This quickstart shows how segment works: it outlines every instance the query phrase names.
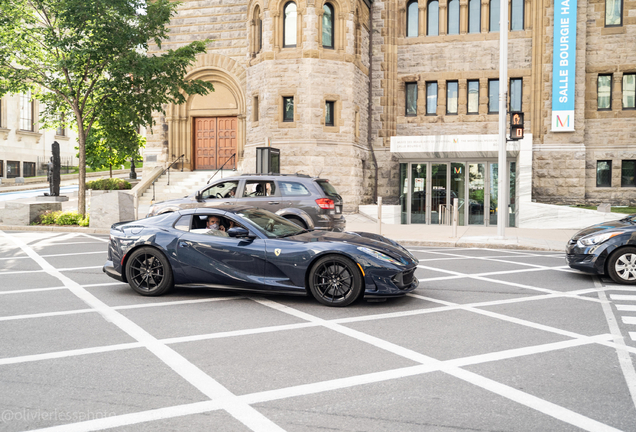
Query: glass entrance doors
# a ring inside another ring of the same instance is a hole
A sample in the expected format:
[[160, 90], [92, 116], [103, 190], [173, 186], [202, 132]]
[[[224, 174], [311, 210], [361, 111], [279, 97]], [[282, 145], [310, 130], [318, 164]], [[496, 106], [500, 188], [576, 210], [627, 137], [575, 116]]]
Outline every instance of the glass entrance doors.
[[500, 209], [509, 213], [509, 226], [514, 226], [516, 221], [515, 213], [516, 209], [516, 165], [515, 161], [509, 162], [508, 171], [510, 182], [508, 205], [500, 207], [497, 201], [499, 172], [497, 162], [488, 160], [478, 161], [427, 161], [402, 163], [400, 167], [400, 199], [402, 215], [402, 223], [420, 223], [439, 224], [441, 217], [440, 212], [444, 205], [453, 205], [454, 199], [458, 199], [458, 222], [460, 226], [471, 225], [497, 226], [497, 214]]

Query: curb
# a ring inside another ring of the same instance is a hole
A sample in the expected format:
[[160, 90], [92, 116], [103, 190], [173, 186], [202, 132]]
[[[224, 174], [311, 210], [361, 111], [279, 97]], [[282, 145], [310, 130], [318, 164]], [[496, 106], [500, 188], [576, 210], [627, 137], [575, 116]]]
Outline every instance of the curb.
[[47, 231], [66, 232], [80, 232], [90, 234], [110, 234], [110, 228], [96, 228], [73, 226], [64, 226], [38, 225], [16, 226], [0, 225], [0, 231], [42, 231], [49, 232]]

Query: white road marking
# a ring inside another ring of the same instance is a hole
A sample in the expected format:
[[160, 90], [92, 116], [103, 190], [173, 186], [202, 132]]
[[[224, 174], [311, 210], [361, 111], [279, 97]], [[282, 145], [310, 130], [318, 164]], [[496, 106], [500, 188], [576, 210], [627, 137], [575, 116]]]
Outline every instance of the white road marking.
[[630, 295], [614, 294], [610, 294], [610, 299], [614, 301], [636, 301], [636, 295]]
[[284, 430], [250, 406], [242, 402], [232, 393], [181, 355], [157, 339], [138, 325], [110, 307], [86, 290], [80, 285], [64, 275], [42, 258], [31, 248], [20, 239], [0, 231], [0, 235], [12, 241], [34, 260], [50, 275], [57, 278], [74, 294], [99, 313], [107, 320], [135, 339], [199, 391], [211, 399], [219, 402], [225, 410], [249, 428], [255, 431], [271, 432]]
[[624, 324], [628, 324], [632, 325], [636, 324], [636, 317], [632, 316], [622, 316], [622, 321]]
[[66, 289], [67, 288], [63, 286], [61, 287], [42, 288], [28, 289], [20, 290], [4, 291], [0, 291], [0, 295], [11, 294], [19, 294], [26, 293], [41, 292], [45, 291], [62, 290]]
[[79, 267], [71, 268], [65, 268], [57, 269], [58, 272], [74, 271], [78, 270], [97, 269], [102, 269], [103, 267], [103, 265], [100, 265], [96, 266]]
[[629, 332], [629, 334], [630, 338], [634, 341], [636, 341], [636, 332]]
[[615, 305], [618, 311], [625, 311], [632, 312], [636, 311], [636, 305], [627, 305], [617, 304], [619, 305]]

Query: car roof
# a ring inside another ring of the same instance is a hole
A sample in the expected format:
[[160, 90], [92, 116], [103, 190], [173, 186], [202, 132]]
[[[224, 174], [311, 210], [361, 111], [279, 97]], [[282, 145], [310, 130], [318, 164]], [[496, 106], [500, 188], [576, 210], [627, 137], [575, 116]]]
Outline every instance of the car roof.
[[199, 207], [191, 209], [183, 209], [178, 211], [181, 215], [198, 214], [215, 214], [234, 213], [238, 213], [245, 210], [252, 209], [256, 208], [256, 207], [244, 205], [239, 206], [233, 205], [219, 205], [212, 207]]
[[284, 174], [270, 173], [264, 174], [248, 173], [244, 173], [239, 175], [221, 178], [214, 180], [217, 181], [227, 181], [245, 179], [254, 179], [255, 177], [259, 177], [265, 179], [279, 179], [282, 177], [288, 177], [300, 179], [319, 180], [328, 180], [317, 177], [314, 177], [304, 174], [297, 173], [293, 174]]

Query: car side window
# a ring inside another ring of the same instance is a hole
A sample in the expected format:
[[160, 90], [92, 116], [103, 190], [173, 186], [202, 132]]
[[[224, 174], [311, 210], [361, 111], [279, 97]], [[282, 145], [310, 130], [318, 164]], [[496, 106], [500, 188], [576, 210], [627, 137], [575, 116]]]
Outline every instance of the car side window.
[[202, 196], [203, 199], [221, 199], [234, 198], [238, 187], [238, 181], [227, 181], [218, 183], [203, 191]]
[[[237, 227], [245, 228], [230, 218], [217, 215], [196, 215], [192, 217], [189, 232], [196, 234], [211, 235], [221, 237], [228, 237], [227, 232], [230, 228]], [[207, 224], [209, 216], [215, 216], [219, 222], [217, 229], [210, 229]], [[188, 232], [188, 229], [184, 230]]]
[[245, 182], [245, 186], [244, 190], [243, 197], [257, 197], [276, 196], [276, 184], [272, 181], [259, 181], [249, 180]]
[[311, 194], [309, 190], [302, 184], [297, 182], [279, 182], [281, 192], [283, 196], [305, 196]]
[[175, 229], [183, 231], [190, 231], [191, 221], [191, 216], [189, 215], [184, 215], [178, 219], [174, 226]]

